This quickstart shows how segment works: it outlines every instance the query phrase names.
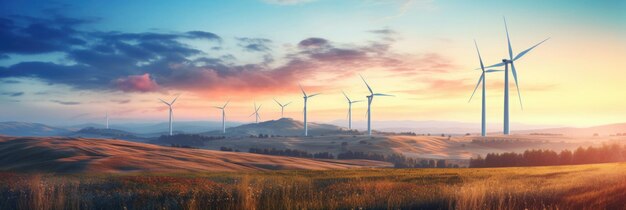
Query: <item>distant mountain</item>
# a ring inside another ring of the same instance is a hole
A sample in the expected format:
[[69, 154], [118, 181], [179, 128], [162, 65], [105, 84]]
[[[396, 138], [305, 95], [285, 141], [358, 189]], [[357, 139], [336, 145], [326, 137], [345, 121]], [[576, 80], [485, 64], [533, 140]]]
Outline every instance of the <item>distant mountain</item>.
[[[400, 120], [398, 121], [373, 121], [372, 126], [375, 130], [386, 132], [414, 132], [420, 134], [438, 134], [445, 133], [443, 134], [462, 135], [469, 133], [475, 133], [480, 132], [480, 122], [473, 123], [452, 121], [438, 121], [434, 120], [422, 121]], [[541, 129], [559, 127], [554, 125], [535, 125], [516, 123], [512, 123], [511, 126], [514, 132], [522, 130]], [[502, 123], [491, 123], [487, 125], [487, 132], [500, 132], [502, 128]], [[367, 129], [367, 125], [366, 121], [352, 121], [353, 128], [363, 131]], [[347, 125], [347, 120], [336, 120], [330, 122], [330, 124], [339, 125]]]
[[43, 124], [38, 123], [16, 122], [0, 122], [0, 135], [15, 136], [64, 136], [73, 132], [67, 129], [50, 126]]
[[[226, 136], [244, 136], [264, 134], [269, 135], [292, 136], [298, 136], [303, 135], [304, 130], [304, 126], [303, 122], [294, 120], [290, 118], [282, 118], [277, 120], [273, 120], [257, 123], [252, 123], [226, 129]], [[308, 123], [308, 131], [309, 135], [317, 136], [318, 135], [322, 135], [345, 134], [350, 132], [345, 128], [330, 124]], [[201, 133], [202, 135], [219, 136], [223, 136], [222, 132], [218, 130], [209, 132]]]
[[[158, 123], [111, 123], [109, 128], [133, 133], [138, 136], [149, 137], [155, 137], [167, 134], [168, 132], [169, 126], [168, 122], [160, 122]], [[198, 133], [212, 131], [221, 129], [221, 122], [213, 121], [174, 121], [173, 125], [174, 133]], [[73, 131], [77, 131], [81, 129], [89, 127], [100, 128], [105, 128], [105, 125], [93, 123], [84, 123], [86, 124], [81, 124], [66, 126], [56, 126]], [[235, 122], [225, 122], [228, 127], [241, 125], [243, 123]]]
[[541, 129], [528, 130], [516, 132], [514, 133], [526, 134], [535, 133], [558, 134], [573, 136], [592, 136], [595, 134], [602, 136], [619, 135], [617, 134], [626, 136], [626, 123], [619, 123], [615, 124], [612, 124], [582, 128], [570, 127], [555, 128]]
[[68, 136], [76, 137], [99, 138], [111, 138], [128, 140], [135, 141], [144, 141], [148, 139], [140, 137], [133, 133], [115, 129], [97, 128], [92, 127], [88, 127], [80, 130]]

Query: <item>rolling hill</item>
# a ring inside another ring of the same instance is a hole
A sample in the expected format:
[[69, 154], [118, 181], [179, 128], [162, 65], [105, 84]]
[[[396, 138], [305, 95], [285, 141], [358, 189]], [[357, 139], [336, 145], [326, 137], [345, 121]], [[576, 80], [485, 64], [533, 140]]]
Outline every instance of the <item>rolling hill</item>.
[[[255, 136], [261, 134], [279, 136], [300, 136], [303, 134], [304, 126], [303, 122], [294, 120], [291, 118], [282, 118], [277, 120], [263, 121], [265, 122], [247, 124], [229, 128], [226, 129], [226, 134], [222, 134], [221, 130], [201, 133], [203, 135], [216, 136], [220, 136], [224, 135], [229, 136], [248, 136], [253, 135]], [[308, 133], [313, 136], [322, 135], [326, 135], [347, 134], [351, 132], [344, 128], [328, 124], [308, 123]]]
[[70, 138], [54, 137], [0, 137], [0, 171], [23, 172], [85, 173], [153, 172], [214, 172], [237, 171], [274, 170], [281, 169], [310, 170], [345, 169], [359, 167], [364, 165], [387, 166], [387, 163], [372, 161], [358, 160], [353, 162], [347, 161], [328, 161], [309, 159], [273, 156], [255, 154], [166, 147], [148, 144], [108, 139]]
[[12, 122], [0, 122], [0, 134], [4, 135], [17, 136], [59, 136], [66, 135], [72, 133], [70, 130], [38, 123], [18, 122], [10, 121]]

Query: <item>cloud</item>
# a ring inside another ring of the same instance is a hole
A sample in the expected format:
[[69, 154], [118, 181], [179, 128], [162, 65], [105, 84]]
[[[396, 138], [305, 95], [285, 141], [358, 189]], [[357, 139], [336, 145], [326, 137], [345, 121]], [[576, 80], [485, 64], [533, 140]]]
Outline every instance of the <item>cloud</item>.
[[252, 52], [270, 52], [271, 50], [268, 46], [272, 41], [268, 39], [262, 38], [251, 38], [244, 37], [236, 39], [239, 41], [239, 46], [243, 48], [244, 50]]
[[51, 102], [57, 103], [63, 105], [77, 105], [81, 104], [80, 102], [66, 101], [55, 100], [51, 100]]
[[[274, 57], [272, 39], [243, 37], [236, 39], [238, 45], [247, 51], [260, 53], [264, 61], [248, 63], [239, 61], [231, 54], [207, 53], [194, 46], [187, 45], [184, 39], [204, 39], [220, 47], [223, 39], [215, 33], [199, 31], [160, 33], [151, 32], [139, 33], [128, 33], [116, 31], [82, 31], [73, 27], [77, 24], [88, 24], [77, 19], [62, 21], [67, 29], [82, 40], [89, 40], [89, 43], [77, 43], [70, 47], [61, 47], [53, 49], [64, 55], [64, 62], [23, 61], [9, 66], [0, 66], [0, 79], [20, 78], [35, 79], [52, 84], [61, 84], [83, 90], [137, 92], [148, 92], [174, 90], [190, 91], [202, 94], [210, 91], [216, 94], [226, 94], [230, 91], [264, 93], [279, 93], [292, 89], [299, 81], [320, 74], [331, 75], [336, 78], [353, 75], [355, 72], [373, 68], [384, 70], [400, 76], [413, 75], [417, 72], [444, 72], [455, 66], [445, 57], [438, 54], [406, 55], [393, 52], [391, 48], [396, 39], [387, 38], [396, 33], [390, 29], [384, 29], [369, 31], [379, 35], [376, 40], [360, 44], [350, 43], [337, 43], [322, 37], [309, 37], [295, 43], [297, 47], [285, 47], [287, 52], [280, 57]], [[25, 28], [28, 24], [22, 25], [11, 23], [13, 28]], [[12, 49], [11, 53], [20, 53], [18, 49]], [[281, 59], [281, 63], [273, 63], [274, 59]], [[46, 20], [35, 20], [42, 23]]]
[[129, 99], [127, 99], [119, 100], [114, 99], [109, 101], [120, 104], [127, 104], [131, 102], [131, 100]]
[[142, 75], [132, 75], [122, 78], [120, 78], [115, 81], [115, 85], [121, 90], [127, 92], [149, 92], [158, 90], [159, 88], [156, 82], [151, 78], [149, 73], [146, 73]]
[[1, 93], [1, 95], [6, 95], [11, 97], [15, 97], [24, 95], [24, 92], [3, 92], [5, 93]]

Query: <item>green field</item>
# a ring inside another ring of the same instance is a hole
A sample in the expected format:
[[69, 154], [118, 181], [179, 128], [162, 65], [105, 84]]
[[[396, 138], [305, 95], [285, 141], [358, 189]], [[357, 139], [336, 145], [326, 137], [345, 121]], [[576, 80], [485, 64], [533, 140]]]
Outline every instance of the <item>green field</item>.
[[86, 174], [65, 175], [0, 173], [0, 209], [235, 209], [446, 209], [623, 209], [626, 198], [626, 163], [569, 166], [477, 169], [464, 168], [458, 169], [371, 169], [324, 171], [282, 171], [239, 173], [150, 174], [124, 174], [120, 175]]

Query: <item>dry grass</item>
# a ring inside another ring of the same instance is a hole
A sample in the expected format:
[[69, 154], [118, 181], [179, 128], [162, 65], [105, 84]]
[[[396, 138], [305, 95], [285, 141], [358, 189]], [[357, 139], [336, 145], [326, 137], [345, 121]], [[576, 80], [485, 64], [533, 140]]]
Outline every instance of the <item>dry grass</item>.
[[231, 173], [142, 174], [122, 175], [83, 174], [77, 175], [28, 174], [0, 173], [0, 209], [234, 209], [446, 209], [624, 209], [623, 201], [626, 197], [626, 163], [609, 164], [546, 167], [479, 169], [360, 169], [325, 171], [286, 171]]

